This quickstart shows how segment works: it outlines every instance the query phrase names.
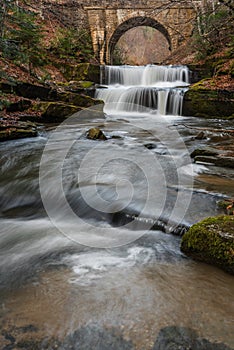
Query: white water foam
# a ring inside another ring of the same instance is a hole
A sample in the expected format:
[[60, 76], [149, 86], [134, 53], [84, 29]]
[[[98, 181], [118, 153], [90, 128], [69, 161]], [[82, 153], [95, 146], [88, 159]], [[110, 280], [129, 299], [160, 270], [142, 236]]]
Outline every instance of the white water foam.
[[154, 114], [167, 115], [182, 115], [182, 108], [183, 98], [189, 79], [189, 72], [187, 67], [183, 66], [162, 66], [151, 65], [138, 67], [132, 66], [106, 66], [102, 68], [105, 79], [106, 88], [99, 88], [96, 92], [96, 97], [104, 101], [105, 105], [104, 110], [107, 115], [114, 115], [122, 112], [131, 113], [137, 113], [154, 112]]

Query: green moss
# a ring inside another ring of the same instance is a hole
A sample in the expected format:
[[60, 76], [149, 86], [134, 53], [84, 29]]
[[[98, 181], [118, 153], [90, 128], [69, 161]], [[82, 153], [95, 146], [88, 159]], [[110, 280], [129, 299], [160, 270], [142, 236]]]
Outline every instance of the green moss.
[[184, 236], [183, 236], [181, 244], [181, 250], [186, 254], [198, 260], [215, 265], [229, 272], [234, 274], [234, 216], [220, 216], [208, 218], [192, 226]]
[[93, 83], [94, 82], [88, 81], [79, 81], [79, 83], [80, 87], [85, 89], [88, 88], [92, 87]]
[[212, 79], [212, 78], [208, 78], [203, 79], [196, 83], [192, 85], [190, 89], [194, 91], [201, 90], [209, 91], [211, 89], [206, 86], [207, 82], [208, 83], [212, 85], [213, 80]]
[[8, 128], [10, 129], [0, 131], [0, 142], [3, 141], [18, 139], [30, 137], [34, 137], [38, 135], [37, 131], [33, 129], [26, 129]]
[[47, 122], [51, 123], [55, 122], [59, 122], [62, 121], [71, 115], [81, 110], [82, 109], [77, 106], [76, 106], [59, 102], [41, 102], [35, 105], [34, 105], [33, 109], [40, 112], [42, 117], [42, 121], [46, 123]]
[[210, 118], [218, 117], [219, 118], [226, 118], [234, 114], [234, 93], [225, 91], [212, 90], [205, 88], [202, 82], [199, 82], [191, 87], [185, 94], [183, 108], [183, 115], [188, 116], [194, 116]]
[[73, 105], [88, 108], [86, 107], [91, 107], [91, 106], [103, 103], [102, 101], [94, 99], [88, 96], [82, 94], [78, 94], [69, 92], [63, 92], [65, 93], [61, 93], [58, 95], [58, 99], [61, 101], [66, 102]]
[[94, 140], [103, 140], [103, 141], [107, 140], [107, 139], [104, 133], [100, 129], [96, 127], [97, 128], [92, 128], [88, 130], [87, 134], [87, 138]]

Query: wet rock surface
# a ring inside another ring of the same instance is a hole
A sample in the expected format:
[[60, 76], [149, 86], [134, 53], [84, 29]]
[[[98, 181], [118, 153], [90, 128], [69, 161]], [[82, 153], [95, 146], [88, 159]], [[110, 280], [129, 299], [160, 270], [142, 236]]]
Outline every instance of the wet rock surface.
[[[0, 338], [2, 346], [1, 350], [33, 350], [55, 350], [53, 349], [63, 350], [132, 350], [136, 349], [132, 341], [125, 339], [118, 328], [109, 329], [93, 324], [81, 327], [61, 340], [54, 338], [45, 337], [44, 339], [39, 339], [37, 332], [39, 331], [34, 325], [28, 325], [24, 327], [12, 328], [8, 330], [5, 329], [1, 331]], [[169, 326], [160, 330], [153, 346], [152, 350], [234, 350], [222, 343], [213, 343], [206, 339], [199, 337], [197, 333], [193, 329], [175, 326]]]
[[38, 134], [37, 126], [33, 123], [29, 122], [30, 121], [26, 122], [16, 120], [12, 120], [10, 121], [6, 119], [2, 118], [1, 120], [0, 118], [0, 142], [9, 140], [18, 139], [29, 137], [36, 137]]
[[215, 265], [232, 274], [234, 274], [234, 216], [216, 216], [218, 217], [208, 218], [198, 223], [193, 225], [183, 237], [181, 244], [181, 250], [187, 255], [197, 260]]
[[171, 327], [166, 327], [161, 330], [159, 334], [152, 350], [232, 350], [224, 344], [220, 343], [212, 343], [205, 339], [200, 338], [197, 333], [193, 330], [189, 328], [170, 326]]
[[100, 140], [104, 141], [108, 139], [107, 138], [105, 135], [102, 130], [96, 127], [94, 128], [92, 128], [88, 130], [87, 134], [87, 138], [93, 140]]
[[234, 113], [234, 103], [233, 92], [224, 90], [212, 90], [203, 88], [200, 81], [199, 83], [193, 85], [185, 94], [183, 108], [183, 115], [188, 116], [194, 116], [206, 118], [215, 118], [213, 117], [225, 118], [232, 117]]
[[[93, 83], [89, 81], [72, 81], [69, 83], [61, 85], [51, 84], [38, 85], [25, 82], [13, 81], [8, 82], [0, 81], [0, 90], [4, 95], [5, 103], [0, 109], [2, 109], [2, 117], [0, 121], [0, 141], [4, 141], [21, 138], [37, 136], [36, 126], [30, 128], [27, 124], [20, 123], [31, 121], [42, 123], [59, 123], [63, 121], [68, 117], [84, 108], [89, 108], [93, 106], [103, 104], [103, 102], [92, 98], [94, 94], [93, 89]], [[85, 65], [86, 66], [81, 68], [85, 70], [87, 76], [90, 67]], [[91, 90], [89, 94], [89, 89]]]

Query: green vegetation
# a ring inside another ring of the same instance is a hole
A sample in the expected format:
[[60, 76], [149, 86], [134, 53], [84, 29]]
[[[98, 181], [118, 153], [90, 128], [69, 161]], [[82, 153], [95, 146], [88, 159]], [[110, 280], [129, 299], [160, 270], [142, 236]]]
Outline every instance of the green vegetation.
[[60, 29], [57, 33], [55, 38], [51, 45], [50, 51], [58, 57], [65, 59], [77, 59], [81, 62], [86, 61], [86, 62], [93, 57], [93, 51], [91, 38], [90, 34], [87, 30], [83, 29], [78, 30], [76, 29], [64, 29], [60, 28]]
[[2, 111], [7, 107], [9, 106], [10, 102], [7, 98], [7, 97], [0, 89], [0, 111]]
[[[0, 6], [0, 56], [7, 60], [28, 71], [30, 75], [35, 75], [35, 67], [41, 67], [46, 64], [59, 65], [59, 68], [66, 64], [77, 64], [77, 62], [89, 62], [93, 55], [92, 43], [90, 33], [84, 29], [67, 29], [60, 27], [48, 40], [44, 35], [44, 29], [46, 25], [46, 21], [43, 22], [38, 12], [35, 12], [35, 8], [31, 8], [29, 4], [23, 1], [11, 0], [2, 0]], [[44, 74], [41, 78], [42, 81], [47, 80], [50, 75], [43, 67]]]
[[184, 253], [200, 261], [216, 265], [229, 272], [234, 274], [234, 216], [220, 216], [208, 218], [192, 226], [186, 234], [182, 237], [181, 249]]
[[33, 73], [33, 68], [44, 64], [46, 55], [41, 46], [41, 40], [43, 36], [43, 33], [40, 26], [36, 22], [37, 18], [36, 14], [19, 6], [17, 2], [13, 0], [3, 0], [3, 3], [0, 9], [0, 50], [2, 53], [3, 57], [14, 61], [14, 63], [26, 65], [26, 66], [31, 76]]

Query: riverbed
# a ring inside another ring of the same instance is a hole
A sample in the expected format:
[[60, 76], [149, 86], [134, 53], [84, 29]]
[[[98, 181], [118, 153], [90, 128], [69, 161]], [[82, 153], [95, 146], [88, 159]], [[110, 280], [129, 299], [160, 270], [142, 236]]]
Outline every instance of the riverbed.
[[[189, 156], [193, 150], [211, 143], [209, 138], [197, 139], [198, 128], [231, 129], [232, 121], [207, 120], [180, 116], [183, 92], [188, 86], [186, 69], [182, 67], [168, 74], [166, 80], [160, 75], [153, 75], [152, 70], [132, 71], [125, 81], [119, 79], [122, 72], [114, 73], [114, 83], [110, 80], [99, 94], [108, 94], [103, 114], [101, 106], [77, 113], [58, 127], [43, 130], [38, 138], [11, 141], [0, 144], [1, 163], [0, 182], [0, 256], [0, 295], [1, 349], [70, 349], [128, 349], [159, 350], [159, 334], [168, 327], [177, 332], [182, 340], [181, 346], [205, 338], [215, 350], [217, 343], [223, 343], [219, 349], [234, 349], [233, 322], [234, 306], [233, 302], [234, 288], [233, 277], [215, 267], [192, 261], [180, 252], [180, 237], [172, 234], [208, 216], [222, 213], [217, 204], [219, 200], [234, 195], [234, 182], [231, 169], [218, 167], [207, 164], [195, 164]], [[107, 137], [106, 141], [87, 140], [86, 133], [92, 127], [99, 127]], [[109, 98], [113, 89], [118, 101]], [[144, 72], [145, 76], [142, 85], [138, 79]], [[155, 79], [160, 79], [157, 83], [149, 79], [149, 75]]]

